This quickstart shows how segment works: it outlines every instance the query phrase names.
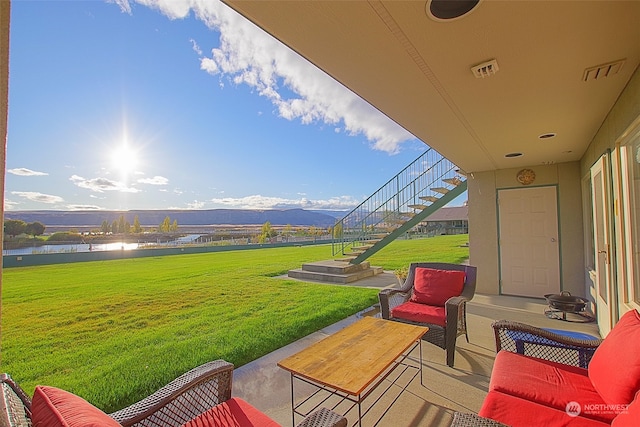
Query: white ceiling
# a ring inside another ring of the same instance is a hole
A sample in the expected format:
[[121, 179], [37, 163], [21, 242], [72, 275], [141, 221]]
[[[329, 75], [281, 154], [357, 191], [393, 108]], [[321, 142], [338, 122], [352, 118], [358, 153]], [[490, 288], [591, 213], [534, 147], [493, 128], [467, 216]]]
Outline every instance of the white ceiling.
[[[426, 16], [426, 1], [266, 1], [224, 0], [232, 7], [358, 94], [430, 146], [468, 172], [579, 160], [640, 62], [640, 1], [523, 1], [483, 0], [469, 15], [447, 22], [438, 22]], [[594, 81], [583, 82], [584, 69], [621, 59], [626, 61], [616, 75]], [[473, 76], [470, 67], [492, 59], [498, 60], [499, 72], [481, 80]], [[557, 133], [556, 137], [542, 140], [537, 137], [546, 133]], [[522, 157], [505, 158], [505, 153], [522, 152]]]

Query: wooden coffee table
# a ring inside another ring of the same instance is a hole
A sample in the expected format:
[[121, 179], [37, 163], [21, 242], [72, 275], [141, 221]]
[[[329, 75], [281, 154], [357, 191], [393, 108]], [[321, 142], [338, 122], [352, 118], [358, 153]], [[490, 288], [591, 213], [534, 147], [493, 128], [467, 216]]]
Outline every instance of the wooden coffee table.
[[[427, 332], [429, 328], [369, 317], [366, 317], [295, 354], [279, 362], [277, 365], [291, 373], [292, 414], [295, 426], [295, 415], [307, 415], [298, 410], [308, 399], [296, 404], [294, 392], [294, 380], [304, 381], [330, 393], [351, 401], [358, 406], [358, 424], [361, 425], [362, 417], [361, 402], [403, 362], [412, 349], [420, 344], [422, 336]], [[419, 373], [422, 381], [422, 350], [420, 346], [420, 362], [415, 375]]]

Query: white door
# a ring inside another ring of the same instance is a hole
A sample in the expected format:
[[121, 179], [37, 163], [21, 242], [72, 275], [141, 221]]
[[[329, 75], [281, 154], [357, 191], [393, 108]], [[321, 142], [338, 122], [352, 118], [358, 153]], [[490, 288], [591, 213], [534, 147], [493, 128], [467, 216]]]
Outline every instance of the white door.
[[602, 337], [607, 335], [611, 328], [612, 322], [611, 306], [612, 292], [612, 259], [610, 239], [610, 233], [609, 196], [610, 175], [607, 166], [607, 156], [602, 156], [591, 169], [591, 179], [593, 210], [594, 241], [595, 257], [594, 263], [596, 287], [596, 312], [598, 325]]
[[543, 298], [545, 294], [560, 293], [560, 272], [558, 230], [558, 218], [556, 186], [499, 190], [498, 195], [499, 213], [501, 294], [505, 294]]

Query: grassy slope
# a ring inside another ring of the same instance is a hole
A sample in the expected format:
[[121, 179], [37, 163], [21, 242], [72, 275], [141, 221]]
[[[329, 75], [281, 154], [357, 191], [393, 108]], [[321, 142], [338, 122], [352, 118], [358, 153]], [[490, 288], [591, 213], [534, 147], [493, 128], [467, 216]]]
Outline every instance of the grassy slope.
[[[272, 278], [306, 262], [330, 258], [330, 249], [326, 246], [296, 248], [277, 248], [242, 251], [8, 269], [3, 272], [2, 371], [8, 372], [31, 393], [36, 384], [54, 385], [76, 393], [109, 412], [140, 399], [185, 371], [206, 361], [222, 358], [239, 366], [371, 305], [377, 301], [377, 290], [352, 287], [310, 284]], [[433, 260], [459, 262], [468, 256], [468, 249], [457, 247], [468, 240], [466, 236], [442, 236], [434, 239], [395, 242], [371, 259], [372, 264], [394, 269], [413, 261]]]

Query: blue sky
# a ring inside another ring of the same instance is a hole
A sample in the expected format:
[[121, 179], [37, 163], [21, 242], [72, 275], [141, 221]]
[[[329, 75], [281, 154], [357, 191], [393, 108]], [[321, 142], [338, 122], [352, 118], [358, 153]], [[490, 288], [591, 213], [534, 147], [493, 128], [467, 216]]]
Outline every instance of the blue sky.
[[[423, 152], [427, 146], [321, 71], [219, 2], [159, 1], [14, 1], [11, 6], [9, 119], [5, 203], [7, 210], [150, 209], [203, 209], [226, 208], [267, 209], [299, 208], [312, 209], [351, 209]], [[189, 3], [199, 4], [199, 10], [189, 9]]]

